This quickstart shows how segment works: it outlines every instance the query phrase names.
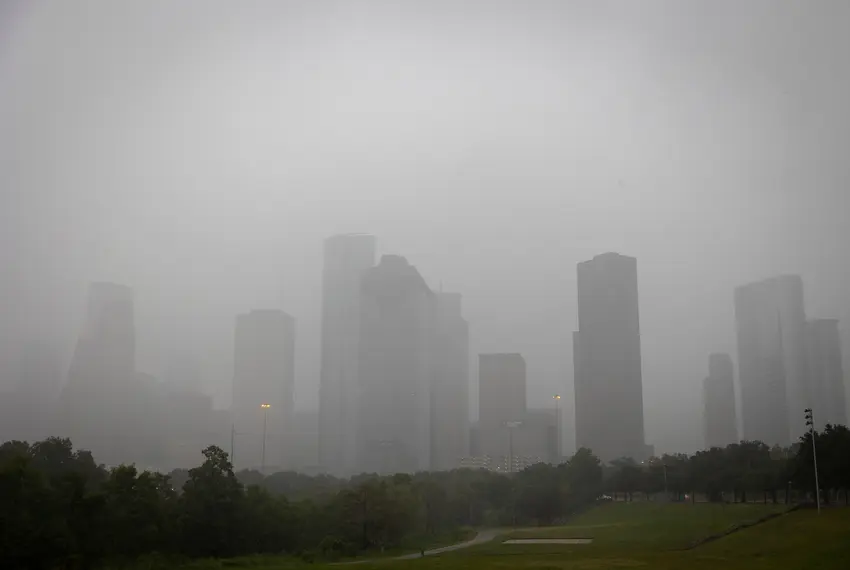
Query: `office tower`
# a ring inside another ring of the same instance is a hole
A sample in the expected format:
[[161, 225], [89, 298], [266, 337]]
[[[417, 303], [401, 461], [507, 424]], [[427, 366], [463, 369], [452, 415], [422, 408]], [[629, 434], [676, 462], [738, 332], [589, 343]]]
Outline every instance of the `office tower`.
[[231, 413], [237, 436], [235, 462], [238, 466], [251, 467], [263, 466], [263, 445], [265, 445], [265, 467], [277, 470], [285, 466], [284, 438], [294, 410], [294, 369], [295, 319], [281, 310], [254, 310], [247, 314], [239, 315], [236, 320], [233, 389]]
[[498, 463], [511, 455], [512, 441], [515, 435], [512, 431], [518, 429], [526, 418], [526, 363], [521, 354], [515, 353], [479, 354], [479, 399], [478, 444], [482, 455], [491, 457], [494, 462]]
[[543, 462], [556, 462], [560, 456], [558, 452], [557, 423], [555, 409], [528, 409], [523, 418], [523, 423], [516, 431], [514, 435], [514, 454], [518, 460], [527, 465]]
[[335, 475], [351, 475], [356, 469], [356, 419], [358, 384], [357, 380], [360, 326], [360, 304], [361, 282], [366, 270], [374, 266], [375, 250], [375, 237], [364, 234], [350, 234], [331, 237], [324, 241], [324, 257], [322, 303], [321, 359], [319, 415], [319, 462], [324, 469]]
[[806, 338], [808, 373], [811, 393], [811, 405], [813, 409], [816, 429], [822, 429], [827, 423], [847, 425], [847, 417], [841, 342], [837, 319], [813, 319], [808, 322], [806, 328]]
[[738, 442], [736, 411], [735, 404], [734, 367], [731, 359], [728, 354], [712, 354], [709, 358], [709, 375], [705, 379], [703, 385], [704, 411], [704, 444], [706, 449], [713, 447], [724, 447], [730, 444]]
[[367, 271], [362, 281], [359, 359], [359, 407], [357, 419], [357, 471], [384, 473], [430, 470], [430, 432], [433, 341], [436, 311], [435, 297], [417, 270], [401, 256], [385, 255], [377, 266]]
[[60, 388], [61, 370], [58, 352], [50, 342], [32, 341], [23, 345], [17, 355], [15, 368], [10, 377], [15, 381], [12, 390], [0, 391], [0, 441], [15, 440], [36, 441], [52, 435], [50, 425], [54, 416]]
[[741, 389], [741, 411], [743, 423], [743, 439], [762, 441], [769, 445], [790, 445], [805, 429], [803, 410], [809, 406], [805, 344], [805, 317], [802, 279], [798, 276], [781, 276], [738, 287], [735, 291], [739, 377]]
[[56, 434], [71, 438], [75, 446], [90, 450], [98, 460], [110, 465], [132, 460], [133, 449], [128, 449], [128, 443], [138, 437], [128, 418], [128, 409], [140, 406], [134, 392], [135, 370], [135, 339], [133, 293], [129, 287], [110, 283], [92, 283], [89, 288], [85, 322], [75, 348], [69, 370], [68, 381], [62, 392], [56, 418]]
[[133, 290], [126, 286], [110, 283], [94, 283], [90, 285], [85, 324], [77, 343], [69, 373], [68, 385], [95, 390], [105, 388], [131, 380], [135, 371], [135, 336], [133, 298]]
[[169, 385], [171, 389], [183, 391], [197, 392], [201, 390], [202, 380], [201, 370], [198, 361], [192, 354], [175, 350], [170, 352], [165, 363], [163, 375], [163, 381]]
[[647, 452], [644, 437], [643, 402], [637, 271], [637, 259], [613, 253], [605, 253], [577, 265], [579, 330], [573, 336], [574, 351], [576, 446], [589, 448], [604, 461], [625, 457], [643, 461]]
[[469, 375], [468, 349], [469, 341], [468, 325], [461, 313], [461, 295], [457, 293], [440, 293], [436, 294], [437, 308], [436, 331], [432, 361], [434, 369], [431, 406], [432, 446], [431, 466], [435, 470], [449, 470], [457, 467], [461, 458], [469, 455], [468, 379]]

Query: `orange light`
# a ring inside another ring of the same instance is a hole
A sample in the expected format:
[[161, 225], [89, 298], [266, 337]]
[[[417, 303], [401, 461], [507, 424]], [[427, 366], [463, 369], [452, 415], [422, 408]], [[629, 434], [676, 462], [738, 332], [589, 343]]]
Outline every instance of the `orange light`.
[[266, 403], [262, 403], [260, 407], [264, 409], [272, 408], [271, 407], [271, 405]]

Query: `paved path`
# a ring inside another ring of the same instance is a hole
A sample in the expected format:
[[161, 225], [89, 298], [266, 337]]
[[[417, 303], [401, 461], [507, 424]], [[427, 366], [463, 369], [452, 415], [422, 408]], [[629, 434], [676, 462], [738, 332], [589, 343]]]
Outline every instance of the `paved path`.
[[[473, 546], [487, 542], [492, 540], [501, 533], [505, 532], [504, 529], [484, 529], [477, 532], [476, 536], [468, 541], [438, 548], [431, 549], [424, 552], [424, 556], [432, 556]], [[356, 560], [348, 562], [336, 563], [340, 565], [359, 564], [377, 562], [391, 560], [407, 560], [419, 558], [423, 555], [418, 552], [391, 558], [382, 558], [362, 560]]]
[[[477, 533], [475, 537], [470, 540], [465, 542], [447, 546], [424, 551], [425, 556], [436, 555], [469, 547], [493, 540], [503, 530], [497, 529], [483, 529]], [[401, 556], [394, 558], [397, 560], [402, 560], [413, 559], [421, 557], [421, 553], [415, 553]]]

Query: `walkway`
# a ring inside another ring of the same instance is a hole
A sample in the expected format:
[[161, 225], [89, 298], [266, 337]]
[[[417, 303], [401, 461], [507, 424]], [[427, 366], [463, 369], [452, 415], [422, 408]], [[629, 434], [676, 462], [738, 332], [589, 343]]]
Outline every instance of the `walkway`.
[[[478, 531], [475, 537], [468, 541], [438, 548], [430, 549], [424, 552], [424, 556], [432, 556], [466, 548], [491, 541], [497, 536], [506, 531], [503, 529], [485, 529]], [[347, 562], [337, 563], [334, 565], [342, 565], [371, 563], [390, 560], [407, 560], [419, 558], [423, 555], [419, 552], [392, 558], [384, 558], [357, 560]]]

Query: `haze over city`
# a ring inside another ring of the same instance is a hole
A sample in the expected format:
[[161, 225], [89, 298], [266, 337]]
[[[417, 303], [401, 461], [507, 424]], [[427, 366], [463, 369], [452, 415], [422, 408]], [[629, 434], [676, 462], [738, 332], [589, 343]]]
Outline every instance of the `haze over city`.
[[181, 357], [197, 362], [198, 386], [222, 409], [231, 405], [235, 317], [255, 309], [282, 309], [296, 319], [295, 408], [314, 411], [319, 405], [323, 240], [338, 233], [365, 232], [375, 236], [377, 253], [403, 255], [433, 291], [461, 292], [469, 333], [469, 411], [478, 413], [478, 354], [521, 353], [526, 363], [528, 407], [550, 408], [553, 394], [563, 394], [564, 437], [572, 437], [574, 385], [573, 331], [578, 330], [576, 265], [608, 251], [637, 258], [645, 440], [660, 453], [703, 448], [703, 383], [710, 353], [729, 353], [738, 367], [734, 288], [777, 275], [801, 276], [807, 317], [839, 318], [846, 371], [850, 370], [849, 225], [850, 70], [847, 2], [531, 2], [243, 2], [235, 13], [226, 2], [12, 2], [0, 4], [0, 388], [14, 389], [16, 362], [27, 342], [46, 342], [59, 351], [64, 382], [85, 317], [89, 283], [107, 281], [133, 288], [137, 370], [162, 378]]

